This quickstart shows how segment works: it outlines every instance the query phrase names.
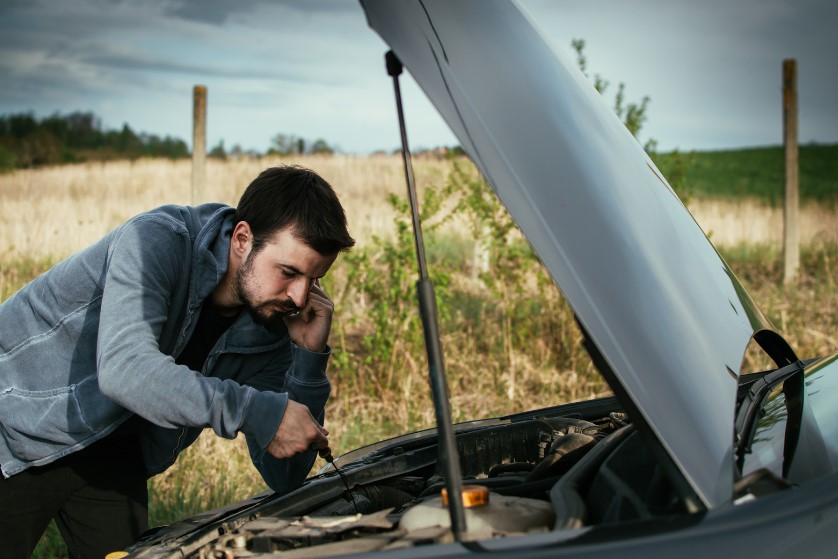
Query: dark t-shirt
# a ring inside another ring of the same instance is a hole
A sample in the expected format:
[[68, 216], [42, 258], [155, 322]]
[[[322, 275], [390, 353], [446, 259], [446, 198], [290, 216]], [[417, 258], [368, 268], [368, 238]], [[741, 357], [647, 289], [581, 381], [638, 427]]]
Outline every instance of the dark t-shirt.
[[202, 306], [202, 310], [195, 329], [189, 341], [183, 351], [176, 359], [176, 363], [187, 366], [194, 371], [201, 372], [207, 357], [219, 338], [235, 320], [237, 315], [229, 316], [222, 315], [212, 303], [210, 298], [206, 298]]

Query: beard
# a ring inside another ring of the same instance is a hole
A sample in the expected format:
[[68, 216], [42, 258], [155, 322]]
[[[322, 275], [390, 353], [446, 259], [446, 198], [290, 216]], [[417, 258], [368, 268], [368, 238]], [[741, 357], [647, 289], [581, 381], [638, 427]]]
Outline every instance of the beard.
[[256, 323], [271, 328], [283, 323], [284, 317], [295, 314], [300, 310], [290, 297], [283, 300], [270, 300], [259, 302], [254, 295], [251, 287], [256, 281], [255, 274], [253, 270], [253, 260], [257, 253], [252, 250], [236, 273], [234, 287], [236, 295]]

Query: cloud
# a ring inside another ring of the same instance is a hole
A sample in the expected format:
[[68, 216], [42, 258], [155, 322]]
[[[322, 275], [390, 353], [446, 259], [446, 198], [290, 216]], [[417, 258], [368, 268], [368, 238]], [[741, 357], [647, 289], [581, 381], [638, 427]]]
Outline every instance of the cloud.
[[286, 13], [295, 12], [306, 14], [327, 15], [343, 14], [360, 10], [358, 3], [342, 0], [238, 0], [234, 1], [226, 0], [183, 0], [172, 3], [166, 4], [164, 10], [166, 14], [187, 20], [207, 23], [215, 25], [220, 25], [238, 17], [245, 17], [266, 7], [273, 7], [278, 11]]
[[[60, 111], [101, 110], [102, 121], [162, 135], [189, 136], [189, 118], [176, 113], [190, 111], [192, 86], [199, 83], [209, 86], [211, 133], [225, 138], [226, 144], [265, 149], [273, 130], [307, 137], [319, 135], [350, 150], [380, 141], [386, 150], [399, 140], [383, 140], [391, 131], [380, 114], [389, 116], [391, 87], [383, 68], [384, 43], [368, 27], [359, 3], [351, 0], [1, 0], [0, 17], [0, 114], [32, 109], [42, 115]], [[585, 38], [589, 72], [610, 79], [609, 102], [622, 81], [629, 103], [650, 95], [649, 119], [640, 137], [658, 139], [661, 149], [718, 147], [774, 141], [771, 131], [779, 128], [780, 68], [783, 57], [798, 59], [801, 125], [800, 137], [838, 141], [838, 108], [833, 99], [838, 83], [838, 66], [830, 59], [838, 49], [838, 35], [830, 28], [838, 18], [838, 3], [828, 0], [652, 1], [592, 3], [588, 0], [519, 0], [553, 48], [569, 52], [571, 38]], [[451, 141], [451, 135], [419, 92], [407, 107], [412, 144], [430, 146]]]

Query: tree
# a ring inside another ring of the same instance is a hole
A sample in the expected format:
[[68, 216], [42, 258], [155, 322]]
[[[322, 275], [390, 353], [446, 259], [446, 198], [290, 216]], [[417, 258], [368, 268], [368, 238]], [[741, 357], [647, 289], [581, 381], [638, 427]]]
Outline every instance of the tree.
[[153, 134], [135, 133], [126, 122], [119, 130], [103, 130], [101, 122], [93, 113], [75, 112], [67, 115], [54, 114], [39, 121], [32, 113], [0, 116], [0, 145], [5, 151], [2, 157], [2, 166], [29, 167], [55, 164], [80, 162], [88, 159], [103, 160], [122, 158], [135, 159], [141, 157], [153, 157], [184, 158], [189, 154], [188, 147], [183, 140], [171, 137], [161, 138]]
[[[657, 141], [650, 138], [644, 145], [644, 149], [654, 161], [656, 165], [667, 178], [670, 185], [684, 203], [688, 203], [689, 197], [687, 189], [687, 171], [694, 159], [694, 152], [683, 153], [676, 149], [668, 154], [657, 153]], [[649, 95], [643, 97], [640, 103], [631, 103], [625, 104], [625, 84], [620, 82], [616, 93], [613, 107], [615, 112], [635, 139], [647, 119], [647, 112], [650, 101]], [[577, 55], [577, 62], [580, 69], [587, 76], [587, 62], [584, 52], [585, 41], [581, 39], [574, 39], [571, 43]], [[603, 95], [610, 83], [597, 73], [594, 77], [594, 88]]]
[[141, 149], [141, 140], [134, 132], [127, 123], [124, 123], [122, 129], [115, 138], [115, 147], [118, 152], [124, 154], [135, 157], [138, 156]]
[[222, 160], [227, 160], [227, 153], [224, 147], [224, 141], [222, 138], [217, 145], [210, 150], [208, 155], [210, 158], [214, 158]]
[[17, 159], [14, 153], [9, 150], [0, 143], [0, 173], [5, 172], [12, 171], [16, 167], [17, 163]]
[[[620, 82], [614, 101], [613, 109], [633, 136], [637, 137], [640, 130], [647, 119], [647, 112], [650, 101], [649, 95], [644, 96], [639, 103], [631, 103], [625, 104], [625, 84]], [[585, 41], [581, 39], [572, 39], [571, 44], [577, 55], [577, 63], [581, 71], [587, 76], [587, 60], [584, 53]], [[594, 74], [594, 87], [599, 93], [604, 95], [609, 83], [598, 74]], [[644, 146], [647, 152], [655, 150], [656, 140], [650, 139]]]
[[310, 152], [313, 154], [326, 154], [330, 155], [334, 153], [334, 149], [323, 139], [318, 139], [311, 145]]
[[281, 155], [290, 155], [300, 153], [303, 147], [302, 140], [291, 134], [278, 133], [272, 138], [269, 153], [275, 153]]

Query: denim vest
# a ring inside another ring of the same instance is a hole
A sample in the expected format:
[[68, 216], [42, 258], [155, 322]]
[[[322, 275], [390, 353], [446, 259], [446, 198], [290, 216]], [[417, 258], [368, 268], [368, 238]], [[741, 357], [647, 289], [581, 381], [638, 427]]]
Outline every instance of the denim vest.
[[195, 207], [165, 206], [137, 215], [92, 245], [51, 268], [0, 305], [0, 465], [6, 478], [32, 466], [40, 466], [86, 447], [109, 434], [136, 413], [147, 420], [140, 434], [145, 465], [149, 475], [164, 471], [206, 426], [225, 439], [245, 433], [252, 460], [270, 487], [282, 493], [302, 484], [316, 456], [311, 452], [280, 461], [265, 452], [280, 423], [289, 397], [308, 406], [320, 421], [331, 388], [325, 373], [329, 353], [312, 353], [291, 343], [283, 324], [272, 330], [253, 322], [248, 312], [242, 313], [212, 348], [201, 372], [174, 363], [194, 330], [203, 300], [208, 297], [226, 272], [234, 209], [220, 204], [206, 204]]

